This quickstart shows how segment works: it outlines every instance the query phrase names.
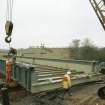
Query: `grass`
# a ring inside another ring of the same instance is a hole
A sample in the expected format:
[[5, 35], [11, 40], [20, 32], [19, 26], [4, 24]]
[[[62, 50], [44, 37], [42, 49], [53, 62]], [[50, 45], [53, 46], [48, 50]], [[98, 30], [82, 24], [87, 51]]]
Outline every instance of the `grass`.
[[68, 59], [69, 57], [69, 52], [67, 48], [29, 48], [27, 49], [19, 49], [18, 51], [18, 55], [26, 56], [31, 57], [36, 57], [39, 58], [37, 57], [51, 58], [65, 59]]

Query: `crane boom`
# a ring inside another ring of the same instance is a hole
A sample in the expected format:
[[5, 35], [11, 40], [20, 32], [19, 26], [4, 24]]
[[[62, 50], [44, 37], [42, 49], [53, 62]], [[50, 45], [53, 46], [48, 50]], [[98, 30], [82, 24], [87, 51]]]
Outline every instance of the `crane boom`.
[[[105, 0], [89, 0], [98, 18], [105, 32]], [[100, 88], [99, 87], [98, 94], [98, 95], [101, 99], [105, 99], [105, 86]], [[104, 71], [99, 73], [103, 73], [104, 75], [105, 69], [103, 69], [101, 70]], [[104, 80], [104, 79], [103, 78], [103, 80]]]
[[101, 1], [97, 0], [89, 0], [98, 18], [105, 32], [105, 0], [99, 0]]

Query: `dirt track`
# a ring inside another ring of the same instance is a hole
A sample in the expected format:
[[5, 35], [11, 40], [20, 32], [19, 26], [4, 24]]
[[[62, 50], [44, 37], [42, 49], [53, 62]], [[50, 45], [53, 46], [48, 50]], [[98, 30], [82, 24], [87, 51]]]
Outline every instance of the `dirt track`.
[[[72, 96], [71, 98], [70, 96], [68, 100], [65, 100], [65, 105], [105, 105], [105, 100], [100, 99], [97, 95], [97, 91], [99, 88], [100, 87], [105, 85], [96, 84], [92, 84], [91, 85], [87, 85], [83, 86], [85, 87], [81, 86], [75, 88], [73, 94], [72, 92]], [[68, 96], [65, 97], [67, 98]]]
[[[67, 95], [69, 94], [65, 94], [64, 99], [64, 100], [57, 98], [54, 100], [53, 99], [47, 102], [49, 102], [49, 104], [48, 105], [100, 105], [105, 105], [105, 100], [100, 99], [97, 95], [97, 91], [99, 88], [100, 87], [105, 86], [102, 84], [88, 84], [90, 85], [78, 86], [74, 87], [71, 89], [72, 95], [72, 96]], [[33, 94], [32, 96], [28, 95], [26, 96], [16, 96], [16, 100], [12, 100], [11, 101], [11, 105], [46, 105], [48, 104], [44, 103], [46, 104], [42, 103], [44, 102], [40, 103], [36, 102], [36, 98]], [[49, 98], [50, 96], [46, 97], [44, 97], [43, 100], [48, 100]], [[15, 99], [15, 97], [13, 98]]]

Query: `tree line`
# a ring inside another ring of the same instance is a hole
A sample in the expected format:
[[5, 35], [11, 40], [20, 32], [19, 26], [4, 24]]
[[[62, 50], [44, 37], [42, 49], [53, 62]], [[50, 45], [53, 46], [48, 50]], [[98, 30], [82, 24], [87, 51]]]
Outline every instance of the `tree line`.
[[81, 60], [79, 59], [86, 60], [105, 60], [105, 47], [101, 48], [98, 48], [95, 44], [94, 46], [94, 42], [93, 42], [88, 38], [84, 39], [81, 43], [81, 40], [77, 39], [72, 40], [72, 42], [69, 47], [69, 55], [70, 59], [78, 59]]

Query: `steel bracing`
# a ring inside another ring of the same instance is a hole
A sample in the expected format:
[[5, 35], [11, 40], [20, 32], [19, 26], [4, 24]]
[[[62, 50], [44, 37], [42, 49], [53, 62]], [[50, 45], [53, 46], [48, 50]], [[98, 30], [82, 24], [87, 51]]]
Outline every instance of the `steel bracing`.
[[105, 30], [105, 0], [89, 0], [98, 18], [101, 24], [102, 25], [104, 30]]

